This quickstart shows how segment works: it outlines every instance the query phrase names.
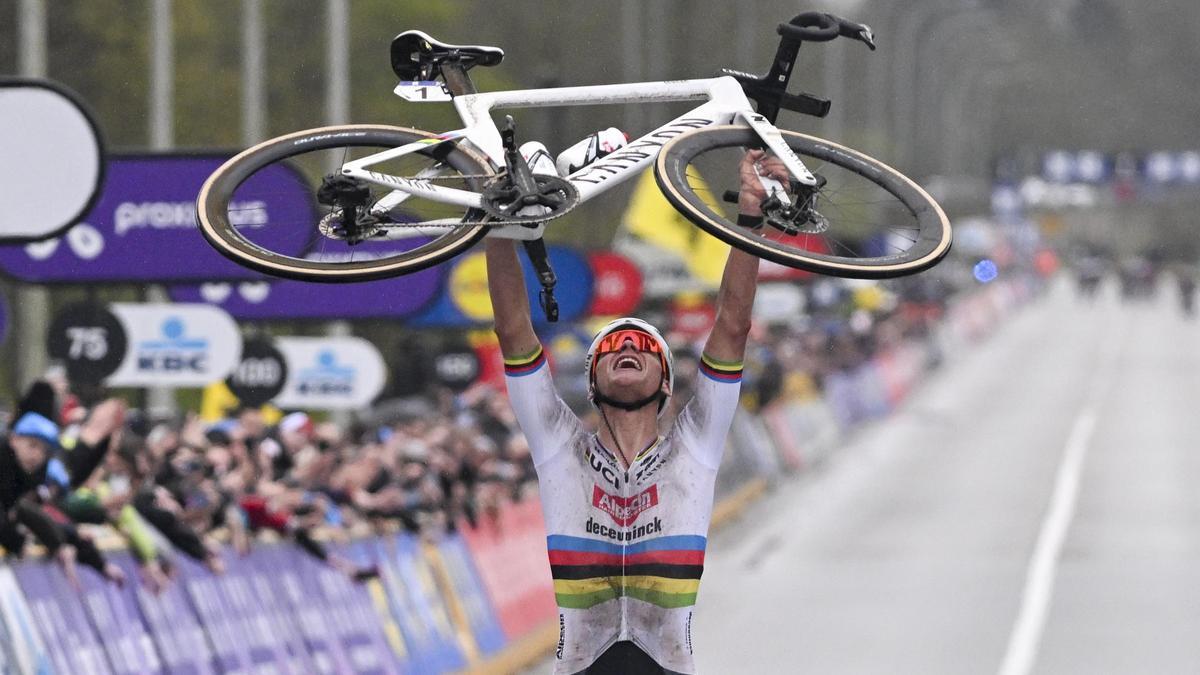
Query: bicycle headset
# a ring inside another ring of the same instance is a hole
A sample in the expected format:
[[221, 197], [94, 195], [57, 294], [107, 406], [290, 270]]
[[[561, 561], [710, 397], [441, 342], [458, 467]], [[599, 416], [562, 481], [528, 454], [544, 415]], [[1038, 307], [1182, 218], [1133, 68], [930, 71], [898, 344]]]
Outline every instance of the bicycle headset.
[[668, 383], [668, 392], [674, 392], [674, 367], [673, 356], [667, 342], [655, 327], [640, 319], [632, 317], [622, 317], [610, 322], [599, 330], [589, 347], [584, 364], [584, 368], [588, 378], [588, 400], [598, 408], [601, 403], [627, 410], [636, 410], [656, 400], [659, 402], [658, 415], [662, 415], [671, 393], [663, 394], [659, 390], [645, 399], [628, 403], [616, 401], [598, 391], [593, 370], [593, 363], [598, 359], [597, 350], [606, 336], [623, 329], [633, 329], [649, 335], [657, 344], [661, 354], [664, 368], [663, 378]]

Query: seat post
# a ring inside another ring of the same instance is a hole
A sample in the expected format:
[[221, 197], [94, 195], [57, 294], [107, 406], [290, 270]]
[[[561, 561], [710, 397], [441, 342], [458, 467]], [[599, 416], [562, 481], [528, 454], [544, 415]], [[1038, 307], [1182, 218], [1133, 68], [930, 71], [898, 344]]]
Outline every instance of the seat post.
[[442, 75], [448, 90], [452, 96], [475, 94], [477, 90], [458, 58], [444, 61], [440, 67]]

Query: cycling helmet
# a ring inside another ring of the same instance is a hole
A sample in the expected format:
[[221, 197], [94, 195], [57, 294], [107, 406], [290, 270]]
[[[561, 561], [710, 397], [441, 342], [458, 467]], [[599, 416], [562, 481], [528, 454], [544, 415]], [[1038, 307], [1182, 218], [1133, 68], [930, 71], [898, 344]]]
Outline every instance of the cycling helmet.
[[[597, 350], [605, 337], [619, 330], [634, 329], [646, 333], [657, 342], [661, 351], [664, 368], [663, 376], [668, 385], [668, 390], [674, 392], [674, 366], [673, 357], [668, 343], [654, 326], [640, 319], [632, 317], [623, 317], [610, 322], [599, 330], [588, 349], [584, 364], [585, 372], [588, 379], [588, 400], [598, 407], [599, 401], [626, 408], [629, 404], [621, 404], [604, 397], [596, 390], [593, 366], [597, 356]], [[640, 408], [658, 397], [659, 401], [658, 413], [661, 417], [671, 393], [664, 395], [657, 394], [645, 400], [633, 404], [627, 409]]]

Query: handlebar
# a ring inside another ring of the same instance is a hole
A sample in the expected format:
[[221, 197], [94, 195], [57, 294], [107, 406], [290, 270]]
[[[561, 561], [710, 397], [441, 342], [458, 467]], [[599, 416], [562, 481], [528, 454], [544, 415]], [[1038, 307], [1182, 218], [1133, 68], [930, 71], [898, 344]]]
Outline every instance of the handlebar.
[[873, 33], [869, 26], [852, 22], [832, 14], [816, 12], [805, 12], [794, 17], [790, 22], [778, 24], [777, 31], [785, 40], [794, 42], [809, 41], [820, 42], [833, 40], [838, 37], [847, 37], [864, 42], [873, 52], [876, 48]]
[[741, 85], [747, 96], [756, 103], [758, 112], [774, 124], [780, 108], [823, 118], [828, 113], [830, 101], [805, 93], [793, 95], [786, 91], [801, 43], [805, 41], [826, 42], [842, 36], [862, 41], [872, 50], [876, 49], [873, 33], [868, 25], [855, 23], [827, 13], [805, 12], [794, 17], [790, 22], [779, 24], [777, 31], [782, 37], [770, 70], [765, 75], [757, 76], [738, 71], [723, 69], [722, 74], [734, 77]]

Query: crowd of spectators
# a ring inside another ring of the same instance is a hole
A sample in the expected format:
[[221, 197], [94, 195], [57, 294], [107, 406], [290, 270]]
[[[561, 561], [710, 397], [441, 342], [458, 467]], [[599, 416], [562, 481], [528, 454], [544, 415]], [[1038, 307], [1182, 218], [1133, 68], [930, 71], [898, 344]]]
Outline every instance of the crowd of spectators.
[[[173, 566], [171, 550], [193, 558], [217, 572], [223, 571], [223, 542], [244, 553], [260, 533], [289, 539], [310, 553], [356, 579], [374, 575], [373, 568], [359, 568], [330, 550], [326, 540], [399, 529], [425, 534], [474, 525], [505, 502], [524, 498], [536, 485], [530, 454], [504, 396], [486, 388], [429, 400], [425, 405], [396, 412], [385, 423], [341, 425], [292, 411], [269, 424], [262, 408], [239, 407], [217, 422], [205, 422], [194, 414], [155, 420], [113, 398], [90, 408], [81, 404], [61, 377], [35, 383], [13, 413], [7, 443], [35, 418], [44, 423], [34, 441], [46, 444], [48, 462], [28, 472], [29, 489], [3, 504], [7, 514], [35, 510], [48, 517], [30, 521], [11, 519], [2, 545], [9, 555], [20, 555], [26, 543], [25, 528], [72, 572], [75, 557], [118, 582], [121, 575], [93, 545], [96, 534], [124, 537], [140, 563], [144, 581], [155, 587], [167, 582]], [[81, 431], [97, 413], [116, 421], [98, 443], [82, 443]], [[47, 533], [51, 521], [58, 532]]]
[[[428, 535], [474, 525], [496, 513], [505, 502], [525, 499], [536, 491], [536, 478], [527, 445], [503, 392], [482, 384], [456, 394], [444, 388], [378, 408], [341, 424], [297, 411], [270, 416], [258, 407], [239, 407], [219, 421], [203, 421], [193, 413], [157, 420], [114, 399], [85, 406], [60, 373], [34, 385], [10, 416], [10, 437], [17, 433], [22, 418], [31, 412], [53, 423], [57, 438], [47, 443], [50, 460], [41, 473], [30, 474], [37, 487], [21, 499], [48, 514], [63, 534], [54, 537], [29, 526], [38, 540], [70, 568], [75, 557], [118, 582], [121, 576], [92, 546], [88, 531], [123, 537], [141, 565], [143, 582], [155, 588], [168, 583], [175, 555], [186, 555], [220, 573], [225, 556], [248, 550], [259, 536], [285, 538], [353, 578], [374, 575], [373, 568], [361, 568], [335, 554], [327, 541], [397, 529]], [[810, 300], [811, 310], [801, 320], [757, 326], [747, 357], [743, 404], [754, 410], [781, 398], [818, 396], [829, 372], [852, 368], [899, 341], [927, 336], [942, 314], [947, 296], [945, 285], [910, 281], [856, 289], [840, 284], [832, 297]], [[582, 354], [556, 353], [556, 377], [569, 404], [592, 426], [596, 422], [583, 397]], [[677, 386], [665, 424], [688, 398], [701, 344], [676, 335]], [[112, 418], [111, 431], [97, 443], [82, 442], [80, 433], [97, 414]], [[21, 555], [24, 540], [10, 536], [1, 543], [10, 555]]]

